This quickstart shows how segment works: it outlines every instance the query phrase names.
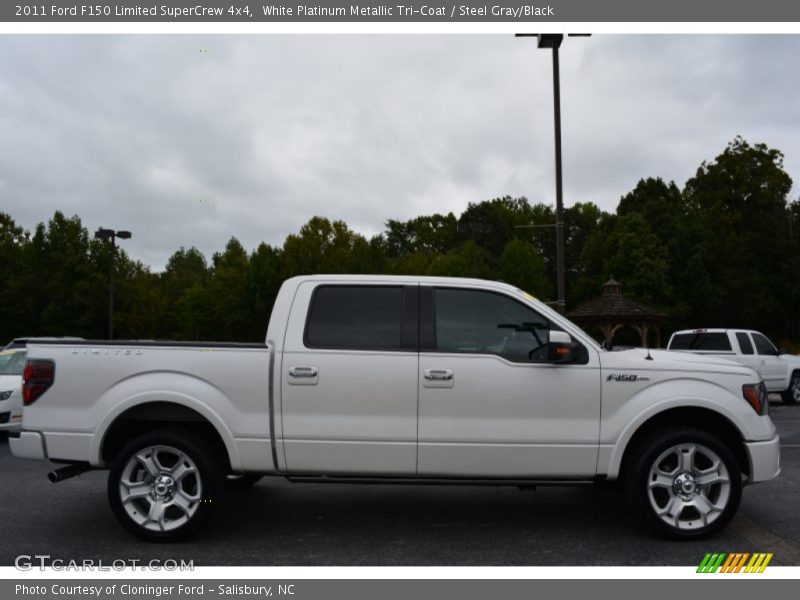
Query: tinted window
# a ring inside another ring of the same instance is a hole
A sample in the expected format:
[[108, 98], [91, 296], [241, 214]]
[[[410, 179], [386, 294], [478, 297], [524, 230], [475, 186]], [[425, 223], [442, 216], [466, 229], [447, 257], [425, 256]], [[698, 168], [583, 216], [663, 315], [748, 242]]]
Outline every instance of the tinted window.
[[753, 333], [752, 335], [756, 350], [759, 355], [778, 355], [778, 352], [774, 345], [764, 336], [758, 333]]
[[747, 334], [743, 332], [737, 332], [736, 337], [742, 354], [748, 355], [752, 355], [754, 353], [753, 346]]
[[439, 288], [434, 291], [437, 350], [441, 352], [496, 354], [516, 362], [545, 361], [549, 334], [549, 322], [535, 311], [508, 297], [494, 293], [481, 291]]
[[310, 347], [374, 350], [388, 350], [401, 349], [403, 318], [403, 288], [399, 286], [320, 286], [314, 293], [309, 313], [306, 334], [306, 345]]
[[725, 332], [707, 332], [705, 333], [688, 333], [675, 335], [670, 343], [669, 348], [675, 350], [692, 350], [715, 351], [733, 351], [728, 337]]

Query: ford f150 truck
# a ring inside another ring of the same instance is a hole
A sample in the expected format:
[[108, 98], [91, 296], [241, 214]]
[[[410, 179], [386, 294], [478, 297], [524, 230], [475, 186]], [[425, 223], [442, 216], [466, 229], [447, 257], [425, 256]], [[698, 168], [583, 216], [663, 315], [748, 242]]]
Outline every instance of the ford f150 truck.
[[499, 282], [449, 278], [323, 275], [291, 278], [282, 285], [271, 313], [265, 344], [95, 341], [29, 342], [23, 381], [23, 429], [9, 440], [15, 456], [68, 464], [49, 475], [54, 482], [93, 468], [109, 468], [108, 493], [112, 510], [125, 528], [149, 540], [173, 540], [195, 532], [219, 503], [229, 475], [243, 485], [263, 475], [282, 476], [294, 481], [494, 484], [499, 485], [574, 484], [621, 479], [636, 510], [657, 532], [678, 538], [698, 538], [722, 528], [736, 512], [744, 485], [771, 479], [779, 474], [779, 439], [769, 415], [766, 388], [755, 370], [722, 359], [641, 348], [609, 353], [570, 321], [523, 291]]
[[694, 329], [674, 332], [668, 343], [668, 349], [689, 352], [702, 355], [717, 356], [738, 362], [754, 369], [762, 376], [768, 392], [780, 394], [784, 404], [795, 404], [800, 402], [800, 356], [793, 356], [778, 348], [763, 334], [757, 331], [737, 329]]

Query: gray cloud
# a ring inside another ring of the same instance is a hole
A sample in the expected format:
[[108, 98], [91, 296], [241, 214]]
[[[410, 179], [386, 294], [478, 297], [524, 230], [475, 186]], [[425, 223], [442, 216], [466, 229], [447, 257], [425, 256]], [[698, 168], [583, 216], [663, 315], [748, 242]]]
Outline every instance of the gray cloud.
[[[377, 233], [388, 218], [402, 219], [436, 211], [462, 211], [468, 203], [510, 193], [550, 204], [554, 200], [550, 53], [537, 50], [533, 41], [504, 36], [171, 36], [132, 35], [126, 36], [2, 36], [0, 49], [0, 207], [29, 229], [58, 210], [81, 216], [89, 229], [102, 226], [133, 229], [134, 239], [123, 243], [130, 254], [160, 270], [176, 247], [195, 245], [209, 256], [235, 234], [249, 249], [263, 240], [276, 245], [315, 214], [342, 219], [364, 234]], [[567, 204], [590, 200], [610, 211], [641, 176], [660, 176], [683, 183], [703, 160], [713, 159], [737, 133], [785, 151], [788, 173], [800, 177], [800, 82], [800, 36], [598, 36], [565, 40], [561, 55], [564, 126], [565, 192]]]

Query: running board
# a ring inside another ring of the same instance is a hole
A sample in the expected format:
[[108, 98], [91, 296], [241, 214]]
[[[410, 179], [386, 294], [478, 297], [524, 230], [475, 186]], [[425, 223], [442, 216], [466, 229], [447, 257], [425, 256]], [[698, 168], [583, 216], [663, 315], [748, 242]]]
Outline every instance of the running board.
[[331, 483], [354, 484], [426, 485], [482, 486], [513, 486], [523, 488], [534, 488], [538, 486], [557, 486], [590, 485], [600, 480], [599, 478], [575, 480], [571, 479], [559, 480], [527, 479], [497, 479], [467, 478], [463, 479], [447, 478], [390, 477], [328, 476], [285, 475], [287, 480], [294, 483]]

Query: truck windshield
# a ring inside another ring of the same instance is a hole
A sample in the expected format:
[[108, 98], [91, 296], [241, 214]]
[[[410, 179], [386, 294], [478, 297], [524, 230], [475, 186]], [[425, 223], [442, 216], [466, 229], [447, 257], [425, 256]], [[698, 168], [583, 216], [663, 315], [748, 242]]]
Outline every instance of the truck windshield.
[[0, 375], [10, 375], [21, 376], [22, 374], [25, 362], [26, 352], [22, 351], [6, 351], [4, 352], [0, 352]]

